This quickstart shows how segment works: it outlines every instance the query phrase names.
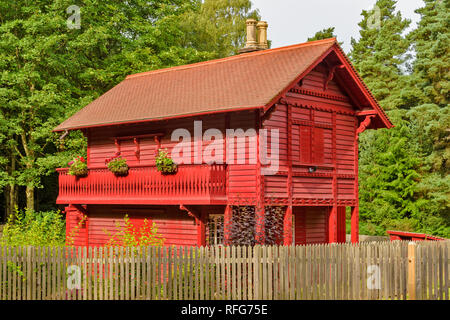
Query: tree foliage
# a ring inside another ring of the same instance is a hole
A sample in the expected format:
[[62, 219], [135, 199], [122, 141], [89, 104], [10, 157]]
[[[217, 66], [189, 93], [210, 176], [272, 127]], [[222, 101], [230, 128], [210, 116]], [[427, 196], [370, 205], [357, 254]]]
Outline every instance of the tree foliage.
[[352, 40], [353, 50], [351, 54], [352, 60], [365, 82], [388, 113], [396, 127], [392, 129], [377, 132], [367, 131], [360, 136], [360, 210], [363, 225], [361, 229], [371, 234], [384, 234], [386, 229], [395, 229], [430, 233], [450, 238], [450, 224], [449, 207], [450, 181], [448, 177], [450, 147], [449, 142], [448, 69], [448, 28], [449, 18], [448, 1], [425, 1], [425, 6], [416, 11], [423, 16], [416, 29], [405, 35], [406, 28], [409, 24], [395, 9], [396, 1], [388, 0], [380, 0], [376, 3], [381, 13], [381, 23], [376, 29], [368, 23], [372, 19], [373, 11], [364, 11], [359, 41]]
[[18, 193], [26, 189], [26, 205], [30, 210], [35, 208], [35, 189], [44, 187], [42, 181], [45, 176], [54, 174], [56, 167], [64, 166], [76, 155], [85, 156], [86, 140], [80, 132], [71, 133], [62, 140], [52, 131], [57, 125], [122, 80], [127, 74], [197, 62], [230, 54], [241, 44], [245, 29], [245, 19], [256, 14], [248, 0], [218, 1], [182, 0], [151, 0], [109, 1], [89, 0], [78, 3], [80, 10], [80, 28], [68, 28], [73, 16], [66, 10], [75, 3], [69, 0], [41, 1], [6, 0], [0, 3], [0, 146], [5, 152], [0, 155], [0, 188], [5, 194], [9, 215], [18, 203]]
[[[337, 37], [335, 33], [335, 27], [329, 27], [317, 32], [316, 32], [314, 36], [307, 39], [308, 42], [313, 41], [326, 39], [333, 38], [337, 38]], [[341, 42], [338, 43], [342, 46], [343, 43]]]

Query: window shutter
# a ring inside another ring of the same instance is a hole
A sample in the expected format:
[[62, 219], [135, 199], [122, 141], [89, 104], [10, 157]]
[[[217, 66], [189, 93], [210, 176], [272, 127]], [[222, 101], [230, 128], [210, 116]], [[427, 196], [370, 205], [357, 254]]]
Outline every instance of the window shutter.
[[311, 127], [309, 126], [300, 125], [300, 161], [303, 163], [311, 163], [311, 132]]
[[314, 127], [313, 144], [313, 157], [312, 162], [315, 164], [323, 164], [324, 162], [324, 128]]

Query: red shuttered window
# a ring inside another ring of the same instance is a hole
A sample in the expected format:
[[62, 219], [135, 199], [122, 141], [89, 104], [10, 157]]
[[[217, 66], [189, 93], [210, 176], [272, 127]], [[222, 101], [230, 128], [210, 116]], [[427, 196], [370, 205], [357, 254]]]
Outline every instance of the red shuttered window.
[[325, 128], [317, 127], [313, 125], [300, 125], [300, 162], [303, 164], [315, 164], [317, 165], [324, 164], [324, 134]]

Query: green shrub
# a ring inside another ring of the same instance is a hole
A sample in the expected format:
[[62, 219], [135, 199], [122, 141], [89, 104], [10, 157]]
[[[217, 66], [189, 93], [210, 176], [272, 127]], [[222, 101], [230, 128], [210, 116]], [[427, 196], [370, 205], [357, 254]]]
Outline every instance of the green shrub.
[[65, 220], [63, 215], [58, 211], [39, 212], [29, 211], [23, 212], [16, 210], [15, 214], [9, 217], [7, 224], [3, 227], [3, 234], [0, 240], [0, 245], [6, 245], [17, 246], [22, 245], [45, 246], [61, 246], [65, 244]]
[[158, 229], [155, 223], [149, 224], [148, 220], [144, 219], [143, 225], [138, 228], [131, 223], [127, 214], [123, 220], [123, 224], [115, 223], [118, 230], [113, 236], [108, 231], [104, 230], [104, 232], [111, 238], [105, 246], [124, 246], [128, 247], [147, 246], [163, 246], [165, 239], [158, 233]]

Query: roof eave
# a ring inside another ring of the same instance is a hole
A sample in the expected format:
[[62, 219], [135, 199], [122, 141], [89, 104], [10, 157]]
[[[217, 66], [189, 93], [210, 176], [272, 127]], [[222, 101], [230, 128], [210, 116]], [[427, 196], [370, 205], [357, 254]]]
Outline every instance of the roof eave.
[[244, 111], [255, 110], [259, 109], [263, 110], [265, 106], [253, 106], [249, 107], [244, 107], [234, 108], [223, 110], [219, 110], [195, 113], [175, 115], [166, 117], [152, 118], [144, 119], [128, 120], [120, 122], [114, 122], [102, 123], [91, 125], [86, 125], [66, 127], [61, 127], [61, 125], [52, 130], [52, 132], [60, 132], [74, 130], [91, 129], [89, 128], [106, 127], [119, 125], [136, 124], [158, 121], [162, 121], [183, 118], [193, 117], [216, 114], [233, 112], [240, 111]]

